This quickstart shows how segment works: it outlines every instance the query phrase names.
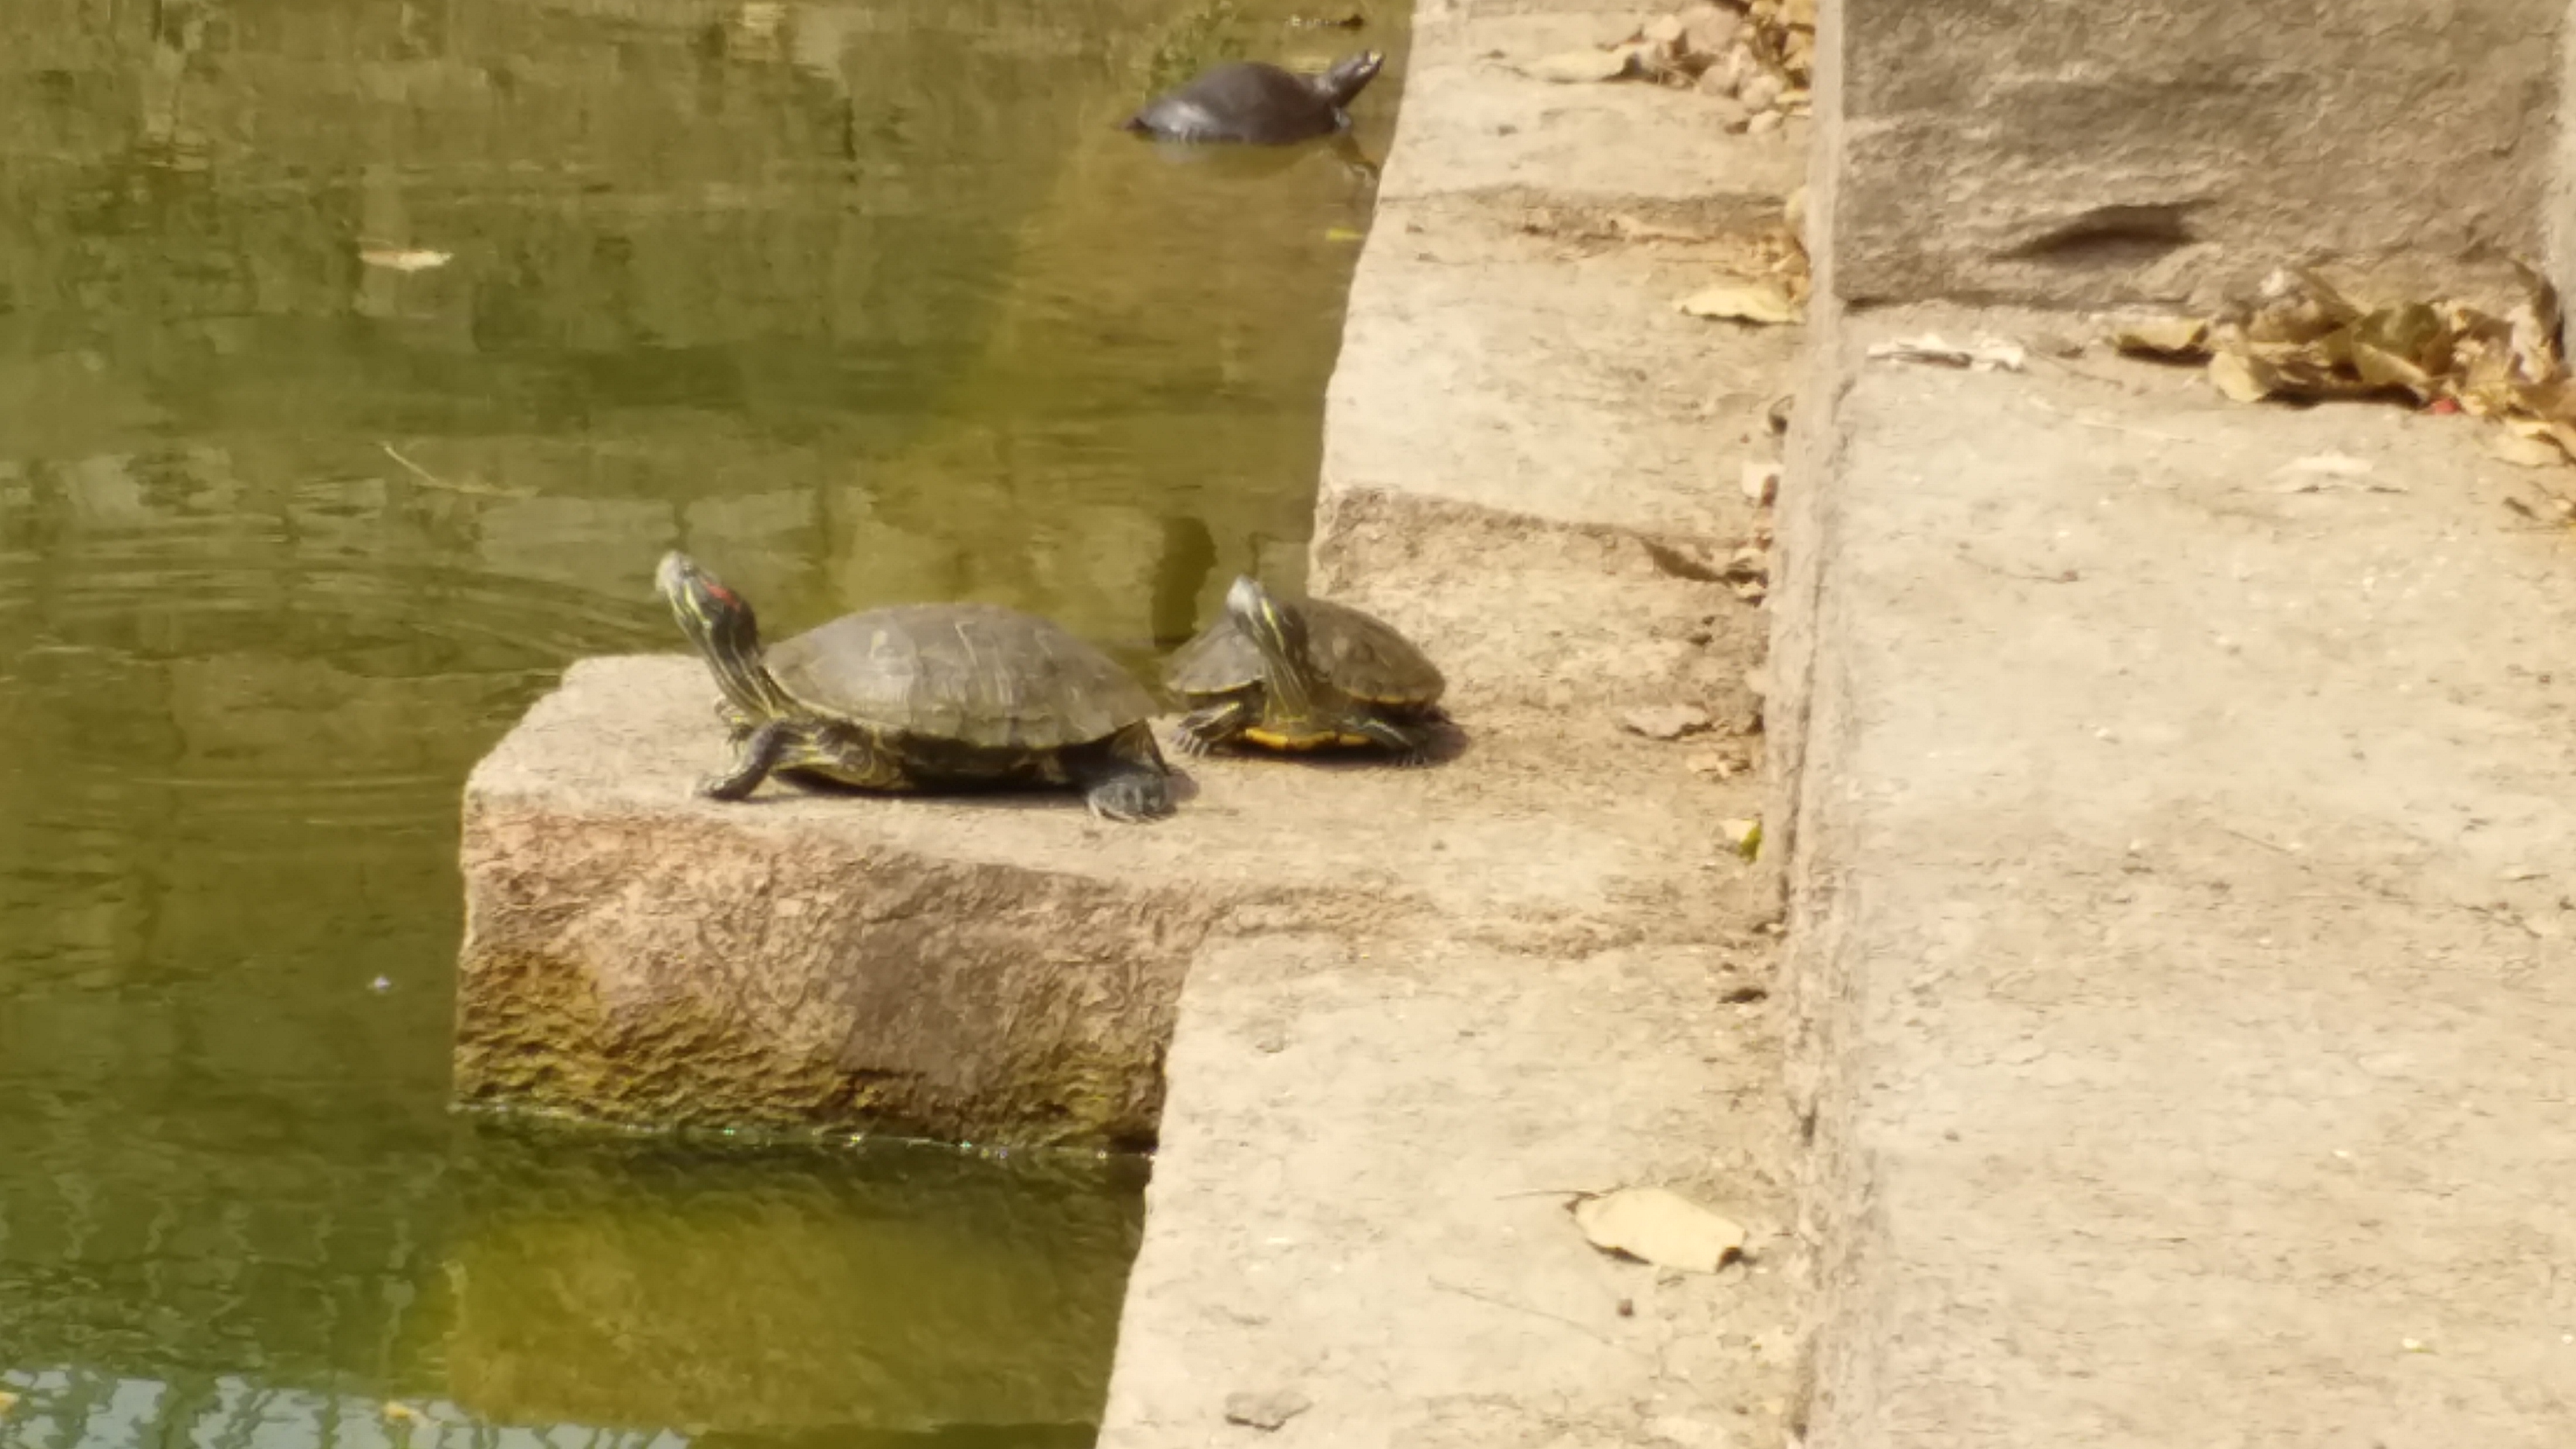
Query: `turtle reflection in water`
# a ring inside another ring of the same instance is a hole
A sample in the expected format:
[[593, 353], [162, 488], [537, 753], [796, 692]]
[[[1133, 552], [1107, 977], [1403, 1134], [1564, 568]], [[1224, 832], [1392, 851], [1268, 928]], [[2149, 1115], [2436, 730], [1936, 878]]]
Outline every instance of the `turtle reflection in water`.
[[1437, 666], [1394, 628], [1359, 609], [1317, 598], [1294, 603], [1276, 598], [1250, 577], [1239, 577], [1228, 591], [1225, 614], [1172, 657], [1165, 676], [1172, 689], [1196, 709], [1181, 721], [1173, 744], [1187, 754], [1201, 754], [1223, 744], [1246, 743], [1284, 752], [1355, 746], [1392, 751], [1404, 765], [1425, 764], [1436, 727], [1447, 718], [1437, 704], [1446, 684]]
[[773, 772], [874, 791], [909, 792], [1016, 785], [1079, 788], [1095, 816], [1141, 822], [1172, 812], [1169, 772], [1148, 722], [1155, 704], [1143, 687], [1105, 654], [1046, 620], [989, 604], [900, 605], [846, 615], [764, 649], [750, 603], [676, 551], [657, 568], [656, 585], [716, 679], [738, 759], [731, 770], [701, 782], [700, 793], [719, 800], [742, 800]]
[[1306, 76], [1263, 62], [1230, 61], [1210, 68], [1183, 85], [1152, 100], [1122, 123], [1125, 129], [1172, 141], [1282, 145], [1338, 134], [1351, 125], [1346, 107], [1380, 71], [1384, 58], [1377, 51], [1363, 51], [1340, 59], [1319, 75]]

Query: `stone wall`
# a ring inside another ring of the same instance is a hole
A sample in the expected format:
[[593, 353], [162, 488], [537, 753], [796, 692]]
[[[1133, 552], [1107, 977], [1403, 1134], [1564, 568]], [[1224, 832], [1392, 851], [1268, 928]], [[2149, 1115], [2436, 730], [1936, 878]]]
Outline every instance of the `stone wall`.
[[2550, 235], [2563, 0], [2254, 0], [2226, 5], [2002, 6], [1978, 0], [1827, 4], [1829, 30], [1841, 30], [1839, 95], [1820, 82], [1818, 167], [1837, 171], [1843, 200], [1831, 238], [1840, 297], [1861, 304], [1940, 299], [2087, 306], [2143, 299], [2208, 299], [2284, 260], [2313, 252], [2457, 284], [2504, 275], [2503, 254], [2552, 259], [2568, 275], [2567, 248]]

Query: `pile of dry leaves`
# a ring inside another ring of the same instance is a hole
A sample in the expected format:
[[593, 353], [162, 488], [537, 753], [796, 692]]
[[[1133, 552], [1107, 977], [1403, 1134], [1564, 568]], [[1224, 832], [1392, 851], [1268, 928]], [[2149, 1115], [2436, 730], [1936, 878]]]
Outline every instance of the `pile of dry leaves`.
[[2256, 298], [2214, 318], [2172, 317], [2121, 323], [2109, 338], [2124, 353], [2170, 360], [2205, 360], [2211, 381], [2223, 394], [2242, 402], [2383, 396], [2406, 399], [2430, 411], [2465, 413], [2502, 424], [2492, 446], [2497, 455], [2529, 467], [2576, 462], [2576, 380], [2569, 377], [2560, 348], [2561, 312], [2556, 290], [2534, 270], [2518, 266], [2528, 296], [2500, 316], [2459, 301], [2392, 300], [2365, 306], [2305, 268], [2279, 271], [2267, 279]]
[[1522, 67], [1528, 73], [1547, 80], [1574, 82], [1637, 79], [1693, 88], [1718, 102], [1729, 131], [1775, 131], [1787, 116], [1808, 114], [1815, 42], [1816, 0], [1733, 0], [1729, 3], [1702, 3], [1639, 23], [1619, 22], [1597, 46], [1549, 56]]

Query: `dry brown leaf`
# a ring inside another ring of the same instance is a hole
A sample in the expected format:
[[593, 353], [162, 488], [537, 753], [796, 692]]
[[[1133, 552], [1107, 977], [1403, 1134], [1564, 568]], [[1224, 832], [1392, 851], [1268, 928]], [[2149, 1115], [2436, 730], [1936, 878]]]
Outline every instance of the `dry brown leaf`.
[[2568, 461], [2568, 457], [2544, 432], [2539, 435], [2527, 434], [2505, 427], [2492, 433], [2488, 441], [2488, 451], [2502, 460], [2525, 468], [2540, 468], [2560, 466]]
[[2176, 316], [2140, 320], [2115, 329], [2110, 340], [2121, 353], [2169, 358], [2205, 357], [2209, 350], [2210, 324], [2204, 319]]
[[2238, 352], [2222, 351], [2212, 356], [2208, 366], [2209, 378], [2218, 391], [2230, 399], [2242, 403], [2258, 402], [2269, 396], [2272, 389], [2267, 376], [2250, 357]]
[[1572, 1206], [1575, 1220], [1589, 1241], [1602, 1250], [1622, 1253], [1657, 1266], [1713, 1274], [1740, 1253], [1747, 1236], [1743, 1227], [1666, 1189], [1630, 1187], [1580, 1199]]
[[2418, 301], [2372, 312], [2353, 325], [2350, 344], [2354, 367], [2363, 382], [2378, 387], [2402, 387], [2421, 403], [2435, 396], [2435, 378], [2450, 371], [2454, 347], [2454, 329], [2432, 305]]
[[1697, 317], [1744, 321], [1760, 325], [1786, 325], [1800, 321], [1799, 311], [1783, 287], [1773, 282], [1737, 278], [1702, 289], [1676, 304], [1679, 311]]
[[2239, 403], [2278, 398], [2306, 401], [2403, 393], [2436, 412], [2460, 412], [2503, 425], [2485, 444], [2496, 457], [2535, 469], [2576, 460], [2576, 380], [2568, 377], [2557, 333], [2563, 319], [2556, 291], [2535, 270], [2515, 261], [2526, 290], [2525, 299], [2500, 317], [2459, 300], [2398, 299], [2364, 310], [2311, 269], [2277, 271], [2265, 280], [2258, 297], [2206, 326], [2186, 317], [2126, 326], [2113, 336], [2121, 351], [2171, 355], [2198, 343], [2209, 353], [2208, 373], [2214, 388]]

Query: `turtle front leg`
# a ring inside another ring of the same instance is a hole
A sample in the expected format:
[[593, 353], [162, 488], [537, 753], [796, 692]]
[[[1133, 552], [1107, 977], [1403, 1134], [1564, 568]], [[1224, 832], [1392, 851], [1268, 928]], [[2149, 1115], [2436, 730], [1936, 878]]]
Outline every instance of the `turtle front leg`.
[[1430, 764], [1430, 748], [1435, 738], [1434, 730], [1426, 726], [1407, 727], [1376, 716], [1361, 716], [1349, 720], [1344, 726], [1348, 731], [1392, 752], [1399, 768], [1417, 768]]
[[1257, 721], [1260, 707], [1255, 700], [1239, 698], [1203, 708], [1184, 716], [1177, 724], [1171, 744], [1184, 755], [1203, 756], [1237, 738]]
[[748, 796], [776, 769], [800, 733], [795, 724], [774, 720], [762, 723], [738, 740], [737, 762], [729, 772], [704, 778], [697, 787], [700, 795], [721, 801], [738, 801]]
[[729, 700], [719, 699], [715, 705], [715, 714], [726, 725], [728, 741], [738, 747], [757, 727], [752, 717]]
[[1121, 823], [1144, 823], [1173, 813], [1169, 772], [1150, 726], [1140, 721], [1112, 737], [1098, 754], [1066, 759], [1067, 774], [1085, 793], [1088, 808], [1094, 816]]

